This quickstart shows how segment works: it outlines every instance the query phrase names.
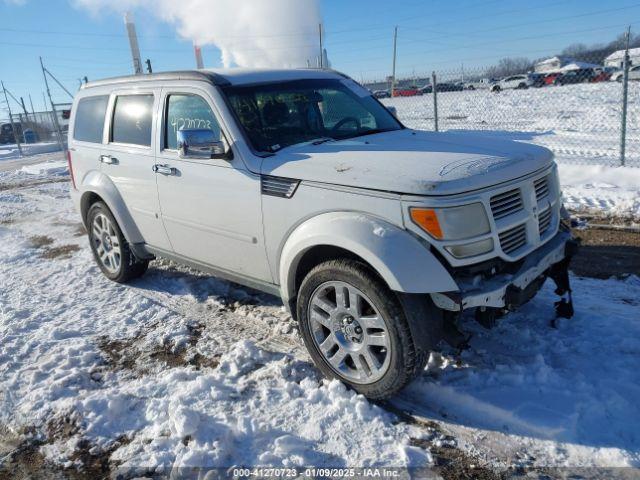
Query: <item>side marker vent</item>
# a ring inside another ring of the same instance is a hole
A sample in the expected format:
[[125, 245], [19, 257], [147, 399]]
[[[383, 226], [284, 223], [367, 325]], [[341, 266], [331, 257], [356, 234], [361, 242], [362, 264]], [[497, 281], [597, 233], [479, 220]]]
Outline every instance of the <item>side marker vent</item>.
[[286, 178], [269, 176], [262, 176], [261, 183], [261, 190], [262, 194], [267, 195], [286, 198], [291, 198], [294, 194], [300, 182], [298, 180]]

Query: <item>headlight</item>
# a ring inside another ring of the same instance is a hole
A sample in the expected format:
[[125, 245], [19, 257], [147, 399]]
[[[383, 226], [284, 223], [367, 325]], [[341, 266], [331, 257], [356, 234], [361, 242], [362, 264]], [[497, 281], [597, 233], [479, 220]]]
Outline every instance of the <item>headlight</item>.
[[413, 221], [424, 230], [433, 237], [439, 240], [456, 240], [468, 238], [484, 234], [489, 233], [490, 227], [486, 212], [484, 206], [480, 203], [474, 203], [462, 206], [432, 209], [422, 208], [410, 208], [410, 215]]

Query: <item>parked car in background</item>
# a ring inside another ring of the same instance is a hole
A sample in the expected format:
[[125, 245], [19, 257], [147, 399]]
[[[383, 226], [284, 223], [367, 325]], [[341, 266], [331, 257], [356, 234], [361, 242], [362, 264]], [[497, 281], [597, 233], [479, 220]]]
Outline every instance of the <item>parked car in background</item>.
[[567, 267], [572, 253], [571, 232], [561, 223], [562, 203], [558, 173], [552, 152], [541, 146], [455, 132], [423, 132], [406, 128], [364, 88], [344, 75], [328, 70], [234, 70], [169, 72], [108, 79], [84, 84], [74, 98], [68, 152], [71, 196], [86, 230], [95, 261], [106, 278], [122, 284], [145, 274], [150, 260], [159, 256], [280, 297], [298, 323], [301, 336], [315, 364], [328, 378], [336, 378], [373, 400], [390, 397], [423, 371], [431, 352], [464, 309], [474, 309], [479, 320], [523, 305], [534, 296], [549, 276], [557, 280], [560, 295], [569, 289]]
[[563, 85], [581, 83], [586, 83], [591, 82], [596, 75], [594, 70], [590, 68], [581, 69], [571, 70], [563, 73], [557, 77], [554, 81], [554, 85]]
[[[462, 83], [444, 82], [441, 83], [437, 83], [436, 85], [437, 92], [463, 91], [465, 86]], [[420, 88], [421, 94], [426, 94], [433, 93], [433, 85], [428, 85]]]
[[436, 84], [437, 92], [438, 92], [464, 91], [463, 83], [443, 82], [442, 83], [438, 83]]
[[545, 75], [540, 73], [531, 73], [530, 75], [529, 73], [530, 85], [528, 85], [535, 88], [539, 88], [544, 86], [545, 84], [544, 79]]
[[[629, 80], [640, 80], [640, 65], [632, 66], [629, 70], [628, 76]], [[622, 82], [624, 74], [624, 70], [616, 70], [611, 76], [610, 80], [615, 81]]]
[[394, 91], [393, 92], [393, 96], [395, 97], [414, 96], [422, 95], [422, 91], [416, 86], [412, 86], [408, 87], [396, 87]]
[[554, 85], [555, 79], [562, 75], [562, 73], [560, 72], [551, 72], [553, 73], [549, 73], [544, 76], [543, 81], [545, 85]]
[[525, 89], [533, 85], [534, 81], [532, 76], [529, 74], [521, 74], [519, 75], [514, 75], [503, 78], [503, 79], [491, 86], [490, 90], [493, 92], [498, 92], [502, 90], [511, 89]]
[[489, 89], [492, 85], [499, 81], [494, 78], [484, 78], [474, 82], [469, 82], [464, 85], [464, 88], [468, 90]]
[[12, 123], [4, 123], [0, 125], [0, 144], [11, 144], [16, 143], [14, 132], [14, 127], [15, 125], [17, 135], [19, 136], [19, 140], [22, 140], [23, 129], [21, 123], [17, 122]]
[[372, 93], [374, 97], [379, 99], [384, 98], [390, 98], [391, 96], [389, 90], [376, 90]]
[[614, 67], [604, 67], [602, 68], [598, 68], [594, 69], [594, 75], [591, 80], [591, 82], [595, 82], [610, 81], [612, 74], [618, 71], [618, 69]]

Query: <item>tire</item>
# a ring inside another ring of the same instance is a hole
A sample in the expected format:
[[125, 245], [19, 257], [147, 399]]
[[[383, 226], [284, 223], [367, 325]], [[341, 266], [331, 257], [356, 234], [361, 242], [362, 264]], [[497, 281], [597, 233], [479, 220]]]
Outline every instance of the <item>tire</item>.
[[[302, 338], [315, 364], [326, 377], [336, 378], [363, 395], [376, 400], [388, 398], [406, 386], [425, 366], [428, 359], [428, 352], [420, 353], [412, 336], [406, 315], [397, 297], [367, 265], [349, 258], [324, 262], [312, 269], [304, 279], [299, 289], [296, 309]], [[342, 297], [336, 292], [343, 291]]]
[[501, 87], [498, 85], [496, 85], [491, 88], [491, 90], [492, 92], [497, 93], [501, 91]]
[[141, 276], [145, 273], [148, 267], [149, 260], [141, 260], [135, 257], [117, 222], [107, 206], [102, 201], [92, 204], [87, 214], [87, 227], [90, 246], [95, 260], [104, 275], [111, 280], [118, 283], [124, 283]]

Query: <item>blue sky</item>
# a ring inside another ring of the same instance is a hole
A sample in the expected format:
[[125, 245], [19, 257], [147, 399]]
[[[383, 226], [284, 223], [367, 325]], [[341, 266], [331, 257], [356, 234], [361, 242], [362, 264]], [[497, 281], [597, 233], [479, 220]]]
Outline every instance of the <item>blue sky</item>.
[[[630, 23], [634, 31], [640, 31], [640, 2], [589, 0], [460, 0], [440, 1], [416, 0], [320, 0], [328, 52], [334, 68], [344, 71], [359, 80], [381, 79], [390, 73], [393, 27], [398, 24], [398, 73], [407, 75], [438, 71], [471, 70], [491, 65], [504, 56], [524, 56], [536, 58], [555, 53], [571, 43], [580, 42], [589, 44], [613, 40]], [[14, 95], [27, 99], [30, 92], [36, 110], [42, 109], [44, 87], [37, 56], [42, 55], [46, 65], [72, 92], [78, 87], [78, 79], [86, 75], [91, 79], [131, 73], [131, 62], [122, 17], [112, 12], [96, 17], [64, 0], [0, 0], [0, 78]], [[195, 67], [191, 42], [178, 37], [172, 26], [165, 24], [143, 11], [135, 12], [142, 56], [151, 59], [155, 71]], [[206, 67], [220, 67], [220, 55], [215, 47], [207, 46], [202, 49]], [[55, 99], [63, 102], [67, 98], [61, 89], [53, 87]]]

